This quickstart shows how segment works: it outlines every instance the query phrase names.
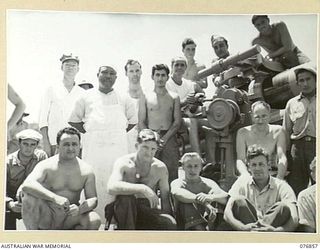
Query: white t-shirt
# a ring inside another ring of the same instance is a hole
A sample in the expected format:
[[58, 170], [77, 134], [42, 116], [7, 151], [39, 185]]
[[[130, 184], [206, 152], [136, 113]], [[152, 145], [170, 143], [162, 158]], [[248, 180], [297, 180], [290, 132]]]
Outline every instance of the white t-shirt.
[[182, 80], [182, 84], [180, 85], [176, 84], [171, 77], [167, 82], [166, 85], [167, 90], [178, 94], [179, 97], [181, 102], [185, 100], [187, 96], [191, 93], [195, 94], [195, 83], [189, 80], [183, 79]]

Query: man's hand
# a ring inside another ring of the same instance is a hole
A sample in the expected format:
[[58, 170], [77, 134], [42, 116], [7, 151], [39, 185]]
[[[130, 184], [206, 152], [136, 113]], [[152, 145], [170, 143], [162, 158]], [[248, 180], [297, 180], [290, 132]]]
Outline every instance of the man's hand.
[[69, 211], [68, 209], [67, 215], [72, 216], [78, 216], [80, 213], [79, 207], [75, 204], [71, 204], [69, 207]]
[[55, 198], [55, 202], [58, 206], [62, 207], [65, 211], [69, 211], [70, 206], [70, 202], [67, 198], [60, 196], [57, 195]]
[[146, 187], [143, 194], [149, 201], [151, 209], [152, 208], [156, 208], [159, 204], [159, 198], [156, 194], [150, 187], [146, 186]]
[[12, 211], [16, 213], [21, 213], [22, 204], [17, 201], [10, 201], [8, 204], [8, 208]]
[[198, 193], [196, 196], [196, 201], [199, 203], [204, 205], [206, 203], [211, 203], [212, 201], [211, 197], [210, 196], [210, 195], [203, 193]]
[[258, 227], [253, 229], [252, 231], [263, 232], [272, 232], [276, 231], [276, 228], [270, 225], [264, 223], [260, 221], [259, 221], [257, 225], [258, 225]]
[[244, 225], [244, 228], [243, 226], [242, 231], [256, 231], [254, 230], [260, 227], [258, 226], [257, 222], [253, 222], [255, 223], [251, 223]]

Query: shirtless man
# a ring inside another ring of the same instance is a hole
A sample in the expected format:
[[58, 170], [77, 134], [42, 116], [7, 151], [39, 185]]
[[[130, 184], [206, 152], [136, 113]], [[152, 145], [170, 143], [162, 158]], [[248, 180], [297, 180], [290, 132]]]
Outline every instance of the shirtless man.
[[[97, 213], [92, 211], [97, 205], [97, 197], [95, 183], [95, 177], [92, 169], [93, 168], [77, 157], [80, 149], [80, 134], [76, 129], [67, 127], [59, 131], [57, 137], [57, 142], [59, 154], [52, 157], [39, 163], [25, 181], [22, 188], [23, 193], [22, 202], [22, 216], [24, 224], [28, 230], [36, 230], [40, 229], [45, 230], [77, 229], [78, 230], [97, 230], [100, 225], [100, 218]], [[86, 200], [79, 204], [81, 190], [84, 190]]]
[[257, 44], [264, 48], [268, 53], [267, 58], [279, 62], [287, 69], [310, 61], [310, 60], [307, 56], [303, 54], [293, 42], [291, 36], [287, 27], [285, 23], [281, 22], [270, 24], [270, 18], [266, 15], [253, 15], [252, 19], [252, 23], [258, 31], [259, 35], [252, 41], [252, 45]]
[[237, 161], [237, 169], [241, 175], [249, 175], [247, 167], [245, 163], [245, 159], [248, 147], [251, 145], [256, 144], [264, 148], [264, 149], [269, 155], [270, 161], [274, 160], [277, 167], [277, 173], [276, 177], [280, 179], [284, 179], [287, 169], [287, 159], [285, 154], [286, 150], [286, 137], [285, 133], [283, 129], [280, 125], [269, 125], [270, 117], [270, 105], [262, 101], [258, 101], [253, 103], [251, 108], [252, 112], [252, 117], [253, 125], [242, 128], [238, 130], [236, 141]]
[[194, 56], [195, 58], [196, 46], [197, 46], [193, 39], [189, 38], [186, 38], [182, 43], [182, 51], [184, 55], [187, 60], [187, 68], [184, 75], [184, 78], [189, 80], [194, 81], [202, 88], [207, 88], [208, 84], [207, 85], [207, 80], [206, 78], [195, 81], [195, 77], [199, 71], [205, 69], [205, 65], [199, 64], [195, 61]]
[[[202, 169], [202, 160], [198, 153], [192, 152], [190, 153], [186, 153], [182, 156], [181, 161], [182, 167], [185, 173], [184, 177], [174, 180], [171, 184], [171, 192], [175, 200], [176, 218], [179, 229], [186, 230], [202, 230], [213, 229], [212, 226], [215, 220], [217, 210], [212, 205], [213, 201], [223, 205], [227, 204], [228, 194], [221, 189], [213, 180], [199, 176]], [[206, 211], [208, 215], [208, 218], [204, 218], [204, 214]]]
[[[108, 185], [108, 192], [113, 195], [116, 195], [116, 200], [113, 205], [113, 213], [118, 224], [118, 229], [125, 230], [133, 230], [137, 229], [144, 230], [175, 230], [175, 219], [171, 215], [172, 211], [169, 200], [169, 194], [168, 171], [164, 163], [154, 157], [161, 139], [158, 134], [149, 129], [143, 129], [138, 136], [136, 147], [137, 147], [137, 153], [128, 154], [118, 159], [115, 163]], [[157, 195], [157, 189], [160, 189], [161, 209], [159, 209], [159, 198]]]
[[165, 163], [169, 172], [169, 180], [170, 182], [178, 177], [179, 150], [176, 138], [176, 134], [181, 124], [181, 118], [180, 101], [177, 94], [167, 91], [166, 84], [169, 78], [169, 73], [170, 71], [167, 65], [161, 64], [152, 66], [152, 78], [154, 82], [154, 91], [147, 94], [140, 99], [138, 116], [139, 122], [139, 129], [149, 128], [159, 133], [162, 141], [161, 146], [156, 157]]

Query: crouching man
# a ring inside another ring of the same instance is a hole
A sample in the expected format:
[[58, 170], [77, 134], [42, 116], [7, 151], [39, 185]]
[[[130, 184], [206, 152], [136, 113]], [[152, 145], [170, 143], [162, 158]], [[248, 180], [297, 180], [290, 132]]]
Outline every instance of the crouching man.
[[294, 231], [298, 224], [298, 220], [295, 194], [290, 186], [284, 181], [274, 177], [270, 176], [269, 169], [268, 155], [264, 149], [256, 145], [248, 146], [246, 159], [251, 176], [242, 176], [234, 183], [229, 192], [230, 198], [227, 204], [224, 214], [224, 218], [235, 230], [244, 231], [262, 231], [285, 232]]
[[[97, 230], [101, 224], [99, 215], [92, 211], [97, 205], [97, 198], [95, 182], [95, 178], [92, 167], [77, 157], [80, 149], [80, 133], [75, 128], [64, 128], [57, 133], [57, 143], [59, 151], [58, 155], [52, 157], [39, 163], [25, 181], [22, 188], [23, 193], [22, 198], [22, 218], [27, 230], [66, 230], [70, 229], [83, 230]], [[86, 200], [79, 204], [81, 190], [84, 190]]]
[[[120, 158], [115, 162], [111, 176], [108, 185], [108, 192], [112, 195], [116, 196], [114, 203], [106, 206], [106, 212], [107, 222], [112, 213], [117, 223], [118, 229], [123, 230], [173, 230], [177, 227], [174, 219], [171, 215], [172, 211], [169, 200], [169, 194], [168, 171], [166, 165], [162, 162], [154, 157], [160, 143], [160, 139], [158, 134], [149, 129], [142, 129], [138, 135], [137, 152], [132, 154], [126, 155]], [[161, 208], [159, 204], [159, 198], [157, 195], [157, 188], [160, 192]]]
[[227, 202], [228, 194], [221, 189], [213, 180], [199, 176], [202, 168], [202, 160], [198, 153], [193, 152], [191, 153], [185, 153], [180, 160], [185, 173], [184, 176], [175, 180], [171, 184], [171, 192], [175, 200], [176, 217], [178, 226], [179, 229], [186, 230], [212, 230], [217, 214], [217, 209], [211, 205], [215, 202], [225, 205]]

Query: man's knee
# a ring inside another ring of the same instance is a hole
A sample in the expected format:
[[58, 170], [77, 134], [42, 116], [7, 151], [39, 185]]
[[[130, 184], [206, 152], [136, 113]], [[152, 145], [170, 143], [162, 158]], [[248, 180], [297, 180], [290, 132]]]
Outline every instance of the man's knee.
[[[86, 230], [98, 230], [101, 224], [101, 219], [99, 215], [96, 212], [92, 211], [84, 215], [84, 216], [81, 222], [81, 229]], [[76, 228], [77, 230], [77, 227]]]
[[246, 197], [240, 196], [236, 196], [234, 197], [230, 197], [230, 203], [231, 201], [233, 205], [232, 207], [240, 208], [247, 207], [247, 202], [245, 198]]
[[132, 195], [118, 195], [115, 202], [115, 208], [116, 210], [119, 206], [124, 207], [131, 207], [131, 206], [136, 204], [136, 198]]
[[160, 222], [163, 227], [164, 230], [176, 230], [177, 228], [177, 223], [173, 216], [172, 216], [168, 214], [162, 214], [160, 215], [161, 219], [160, 218], [161, 222]]
[[25, 225], [27, 229], [31, 230], [42, 229], [50, 229], [51, 223], [51, 214], [48, 212], [47, 205], [44, 200], [38, 198], [33, 196], [26, 193], [23, 193], [22, 200], [22, 218]]

